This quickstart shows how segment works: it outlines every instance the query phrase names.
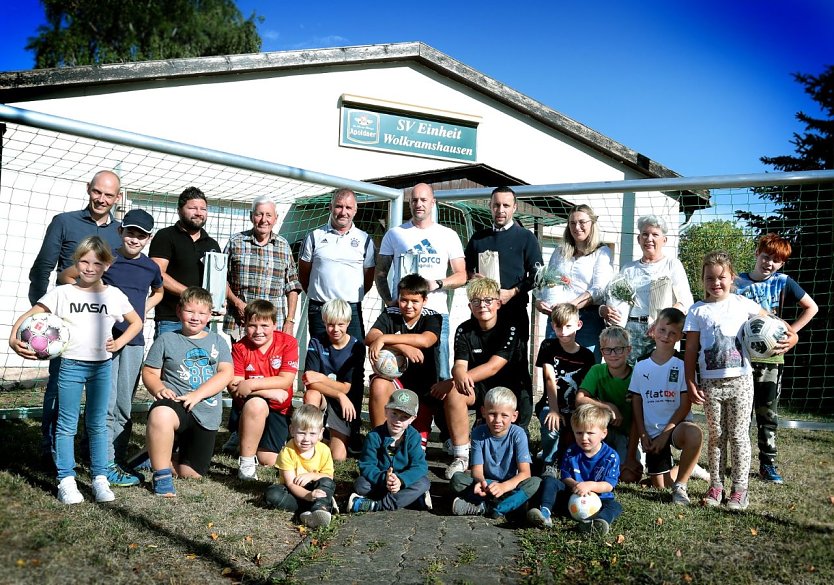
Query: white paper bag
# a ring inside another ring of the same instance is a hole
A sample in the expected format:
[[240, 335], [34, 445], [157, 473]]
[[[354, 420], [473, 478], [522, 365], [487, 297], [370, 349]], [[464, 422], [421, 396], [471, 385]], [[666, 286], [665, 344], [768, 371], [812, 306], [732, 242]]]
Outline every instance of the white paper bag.
[[488, 250], [478, 254], [478, 273], [487, 278], [489, 278], [501, 284], [500, 275], [499, 255], [498, 251]]
[[227, 258], [226, 254], [215, 252], [206, 252], [203, 259], [204, 264], [203, 279], [202, 286], [211, 293], [213, 302], [212, 311], [214, 312], [221, 313], [225, 311], [225, 302], [227, 286]]

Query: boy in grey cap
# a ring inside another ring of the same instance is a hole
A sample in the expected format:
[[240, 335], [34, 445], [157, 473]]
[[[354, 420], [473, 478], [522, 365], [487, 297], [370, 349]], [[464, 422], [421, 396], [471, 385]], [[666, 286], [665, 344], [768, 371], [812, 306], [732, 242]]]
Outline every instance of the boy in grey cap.
[[427, 464], [421, 442], [421, 436], [411, 425], [417, 416], [419, 401], [417, 394], [407, 389], [394, 391], [385, 407], [386, 422], [372, 430], [365, 439], [362, 453], [358, 462], [360, 473], [354, 484], [354, 493], [349, 497], [348, 508], [350, 512], [393, 510], [417, 504], [420, 509], [431, 509], [431, 501], [429, 493], [430, 483]]

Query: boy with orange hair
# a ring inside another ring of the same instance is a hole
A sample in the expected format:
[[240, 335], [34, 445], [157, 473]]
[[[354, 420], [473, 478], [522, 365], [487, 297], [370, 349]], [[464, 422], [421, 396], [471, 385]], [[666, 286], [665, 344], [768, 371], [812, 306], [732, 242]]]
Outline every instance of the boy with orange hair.
[[[785, 304], [797, 304], [802, 311], [790, 325], [797, 334], [819, 310], [817, 304], [791, 277], [779, 272], [792, 253], [792, 248], [787, 240], [774, 233], [769, 233], [760, 238], [757, 246], [755, 268], [749, 273], [741, 273], [736, 280], [737, 293], [757, 302], [766, 310], [781, 318]], [[753, 406], [757, 424], [760, 467], [760, 476], [762, 480], [780, 484], [784, 482], [776, 467], [777, 403], [779, 399], [784, 362], [784, 353], [769, 358], [751, 359], [754, 379], [754, 395]]]

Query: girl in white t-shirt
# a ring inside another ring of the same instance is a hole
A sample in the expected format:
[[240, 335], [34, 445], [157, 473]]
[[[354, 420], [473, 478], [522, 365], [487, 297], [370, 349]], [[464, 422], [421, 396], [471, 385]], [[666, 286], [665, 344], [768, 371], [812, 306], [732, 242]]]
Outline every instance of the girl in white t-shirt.
[[[708, 424], [708, 457], [711, 485], [707, 493], [706, 504], [710, 506], [720, 506], [723, 499], [723, 478], [722, 451], [729, 439], [731, 446], [733, 487], [726, 506], [731, 510], [745, 510], [748, 505], [748, 480], [751, 458], [751, 446], [749, 436], [749, 425], [753, 396], [752, 371], [748, 355], [737, 337], [742, 326], [751, 316], [767, 314], [757, 303], [732, 292], [736, 275], [729, 256], [725, 251], [707, 253], [701, 266], [705, 299], [694, 304], [687, 315], [684, 330], [686, 334], [685, 375], [690, 398], [694, 404], [703, 404]], [[788, 350], [795, 342], [785, 338], [777, 346], [780, 353]], [[793, 339], [797, 336], [788, 328]], [[696, 383], [696, 369], [700, 379]]]
[[[85, 419], [90, 445], [92, 489], [97, 502], [108, 502], [116, 499], [106, 478], [108, 458], [108, 433], [106, 420], [111, 383], [111, 356], [142, 330], [142, 322], [125, 295], [118, 288], [102, 284], [102, 276], [115, 259], [108, 245], [99, 236], [91, 236], [80, 242], [73, 256], [79, 275], [77, 282], [53, 288], [14, 323], [9, 340], [10, 348], [26, 359], [36, 359], [35, 353], [24, 343], [17, 339], [17, 332], [24, 320], [37, 313], [52, 312], [63, 319], [69, 331], [70, 339], [62, 355], [58, 375], [58, 414], [54, 453], [58, 482], [58, 499], [65, 504], [77, 504], [84, 500], [75, 483], [74, 441], [79, 417], [82, 391], [86, 388]], [[124, 334], [114, 341], [111, 333], [114, 322], [124, 321], [129, 324]]]

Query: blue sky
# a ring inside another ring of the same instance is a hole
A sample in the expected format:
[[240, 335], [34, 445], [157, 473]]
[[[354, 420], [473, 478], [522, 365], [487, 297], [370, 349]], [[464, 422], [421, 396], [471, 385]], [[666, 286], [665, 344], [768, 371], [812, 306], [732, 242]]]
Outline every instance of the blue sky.
[[[793, 118], [797, 110], [820, 116], [820, 111], [791, 76], [795, 72], [818, 74], [834, 60], [834, 3], [829, 0], [703, 0], [699, 2], [647, 0], [472, 2], [332, 2], [328, 0], [305, 2], [241, 0], [237, 3], [246, 17], [254, 11], [265, 18], [259, 28], [265, 51], [416, 41], [422, 41], [460, 61], [634, 149], [684, 175], [692, 176], [762, 172], [770, 169], [759, 162], [759, 156], [792, 153], [791, 135], [803, 129]], [[30, 69], [35, 59], [23, 47], [43, 21], [43, 11], [37, 0], [15, 0], [0, 8], [0, 71]]]

